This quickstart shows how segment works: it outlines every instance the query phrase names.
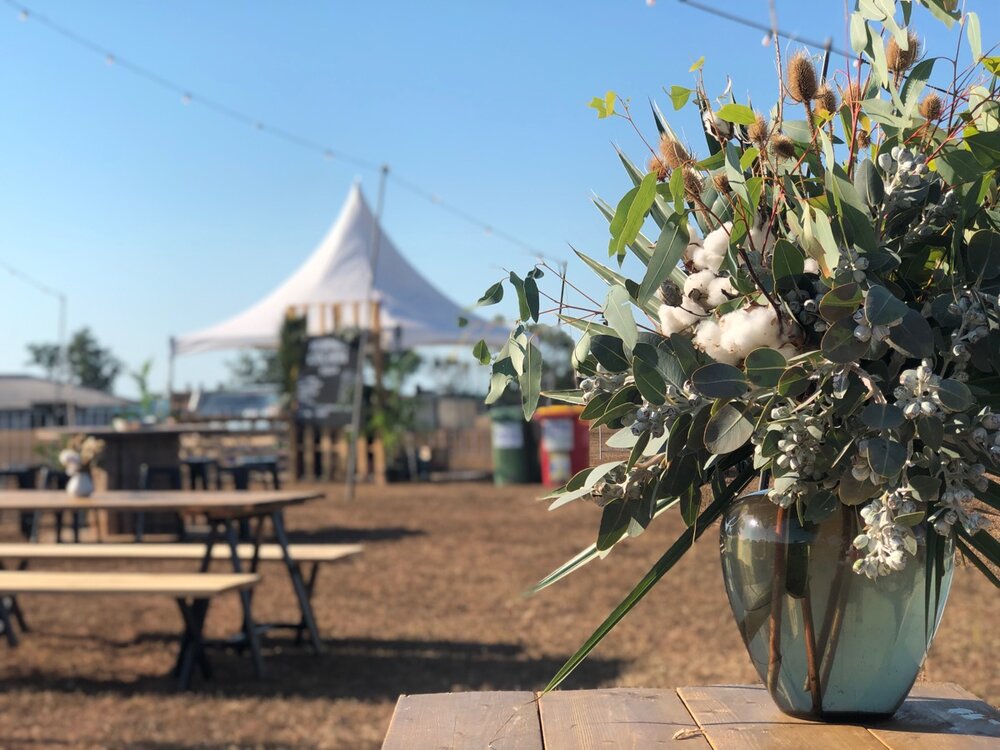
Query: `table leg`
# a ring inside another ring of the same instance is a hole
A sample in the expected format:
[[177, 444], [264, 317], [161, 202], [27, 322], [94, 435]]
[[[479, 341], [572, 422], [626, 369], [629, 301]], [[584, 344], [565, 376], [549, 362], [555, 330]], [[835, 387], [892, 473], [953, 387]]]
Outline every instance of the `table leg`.
[[[245, 589], [240, 591], [241, 602], [243, 607], [243, 631], [251, 650], [255, 671], [259, 678], [264, 677], [264, 668], [259, 637], [252, 615], [252, 600], [250, 591]], [[229, 545], [234, 572], [242, 573], [242, 564], [239, 556], [237, 528], [234, 520], [228, 519], [225, 523], [226, 539]]]
[[287, 568], [299, 603], [302, 619], [309, 631], [312, 644], [317, 653], [322, 652], [322, 644], [311, 605], [310, 596], [302, 577], [298, 563], [291, 557], [288, 540], [284, 525], [283, 513], [280, 509], [272, 512], [271, 518], [276, 540], [282, 550], [283, 558]]
[[[319, 568], [319, 563], [313, 563], [306, 583], [306, 588], [308, 597], [311, 603]], [[305, 617], [300, 617], [300, 620], [295, 629], [296, 633], [295, 640], [296, 645], [301, 645], [306, 627]]]
[[184, 631], [178, 656], [173, 672], [177, 679], [180, 689], [189, 690], [195, 662], [197, 662], [204, 677], [210, 679], [212, 672], [204, 648], [203, 629], [209, 603], [209, 599], [196, 599], [190, 604], [181, 597], [177, 601], [184, 623]]
[[18, 640], [11, 623], [10, 612], [10, 607], [5, 598], [0, 601], [0, 624], [2, 624], [3, 632], [7, 640], [10, 647], [16, 647], [18, 644]]

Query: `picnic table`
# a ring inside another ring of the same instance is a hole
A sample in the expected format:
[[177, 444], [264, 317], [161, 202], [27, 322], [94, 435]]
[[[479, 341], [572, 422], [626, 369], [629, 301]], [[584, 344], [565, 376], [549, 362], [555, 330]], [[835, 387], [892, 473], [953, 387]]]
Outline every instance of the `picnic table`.
[[675, 748], [686, 750], [808, 749], [813, 750], [975, 750], [1000, 747], [1000, 711], [957, 685], [945, 683], [919, 683], [892, 720], [875, 723], [820, 723], [795, 719], [779, 712], [762, 685], [737, 685], [667, 689], [638, 689], [626, 688], [552, 692], [539, 699], [533, 692], [480, 692], [400, 696], [382, 750], [426, 750], [444, 748], [455, 750], [592, 750], [608, 748]]
[[[322, 492], [287, 490], [283, 491], [116, 491], [98, 492], [87, 498], [72, 497], [63, 491], [0, 491], [0, 511], [19, 511], [33, 514], [31, 538], [37, 540], [38, 518], [43, 513], [75, 512], [85, 510], [132, 512], [157, 511], [202, 515], [207, 518], [210, 530], [201, 564], [201, 572], [207, 572], [214, 558], [213, 545], [220, 543], [228, 545], [230, 552], [229, 558], [235, 573], [244, 573], [238, 534], [239, 521], [256, 521], [253, 539], [254, 550], [259, 550], [265, 522], [271, 522], [275, 542], [279, 545], [298, 603], [302, 622], [308, 632], [311, 644], [317, 652], [321, 650], [321, 642], [311, 604], [309, 590], [298, 563], [292, 555], [284, 521], [284, 508], [323, 497]], [[249, 628], [246, 634], [258, 672], [262, 672], [262, 661], [256, 628]], [[245, 589], [240, 591], [245, 619], [250, 622], [250, 591]], [[250, 571], [255, 573], [259, 559], [256, 553], [250, 559]]]

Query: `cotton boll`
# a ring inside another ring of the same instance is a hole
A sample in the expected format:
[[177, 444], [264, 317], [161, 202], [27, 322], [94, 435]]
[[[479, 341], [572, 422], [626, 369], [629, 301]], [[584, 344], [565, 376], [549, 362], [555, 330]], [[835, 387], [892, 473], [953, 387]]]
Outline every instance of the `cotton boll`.
[[814, 258], [808, 257], [804, 260], [804, 272], [819, 275], [820, 273], [820, 268], [818, 262]]
[[703, 247], [709, 254], [714, 255], [724, 256], [728, 250], [730, 234], [732, 229], [732, 222], [726, 222], [723, 226], [716, 229], [709, 233], [703, 240]]
[[693, 340], [694, 345], [703, 351], [715, 360], [727, 364], [736, 364], [738, 360], [732, 353], [723, 349], [721, 345], [722, 331], [718, 321], [713, 318], [708, 318], [698, 323]]
[[742, 360], [754, 349], [765, 347], [777, 349], [784, 343], [779, 335], [777, 317], [772, 307], [754, 307], [749, 309], [739, 309], [722, 316], [720, 323], [722, 334], [719, 346], [738, 361]]
[[689, 276], [686, 281], [684, 287], [684, 296], [701, 304], [703, 299], [708, 298], [710, 285], [717, 278], [715, 273], [711, 270], [706, 269], [697, 272]]
[[737, 294], [729, 277], [716, 277], [709, 283], [707, 293], [706, 302], [709, 308], [714, 308], [728, 301]]
[[720, 268], [724, 259], [724, 255], [714, 255], [704, 248], [699, 246], [695, 248], [689, 257], [694, 268], [717, 272]]
[[663, 305], [658, 310], [660, 322], [661, 333], [665, 336], [686, 331], [701, 320], [708, 313], [705, 309], [693, 301], [686, 301], [683, 307]]

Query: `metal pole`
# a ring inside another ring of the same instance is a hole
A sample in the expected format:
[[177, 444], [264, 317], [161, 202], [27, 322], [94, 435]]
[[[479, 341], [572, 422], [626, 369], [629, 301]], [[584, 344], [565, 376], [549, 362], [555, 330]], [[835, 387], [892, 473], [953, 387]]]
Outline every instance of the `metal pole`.
[[169, 345], [167, 369], [167, 386], [166, 390], [167, 410], [167, 417], [171, 415], [174, 374], [175, 344], [175, 339], [171, 336], [169, 339]]
[[70, 365], [68, 355], [67, 326], [67, 296], [61, 292], [58, 296], [59, 305], [58, 342], [60, 356], [58, 366], [59, 373], [58, 378], [58, 400], [62, 402], [64, 407], [66, 424], [72, 427], [75, 423], [75, 404], [71, 403], [66, 393], [66, 388], [70, 375]]
[[[365, 356], [368, 340], [368, 328], [358, 319], [359, 332], [357, 368], [355, 378], [351, 429], [352, 433], [348, 451], [348, 458], [346, 470], [346, 479], [345, 496], [348, 501], [354, 500], [356, 480], [357, 455], [361, 425], [363, 401], [363, 379]], [[390, 167], [385, 163], [381, 168], [377, 200], [368, 253], [371, 263], [370, 281], [366, 292], [364, 310], [361, 315], [365, 315], [371, 304], [371, 298], [373, 293], [380, 245], [380, 226], [384, 205], [386, 183]]]

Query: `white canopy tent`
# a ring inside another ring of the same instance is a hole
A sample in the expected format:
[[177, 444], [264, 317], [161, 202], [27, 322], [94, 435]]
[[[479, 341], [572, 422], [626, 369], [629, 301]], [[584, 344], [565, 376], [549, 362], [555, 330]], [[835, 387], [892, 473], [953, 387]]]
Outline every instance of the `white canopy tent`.
[[[492, 344], [502, 343], [508, 337], [505, 330], [468, 313], [438, 290], [409, 263], [382, 230], [373, 233], [375, 218], [358, 185], [354, 184], [338, 218], [310, 257], [280, 285], [262, 299], [242, 312], [211, 327], [171, 339], [171, 356], [240, 348], [277, 348], [281, 323], [290, 309], [305, 310], [319, 309], [320, 315], [310, 314], [308, 324], [310, 334], [329, 333], [324, 312], [334, 304], [339, 308], [341, 327], [351, 328], [370, 327], [369, 313], [364, 310], [366, 300], [377, 304], [380, 329], [404, 348], [478, 341], [482, 337]], [[461, 315], [470, 321], [466, 327], [460, 329], [458, 320]], [[379, 237], [378, 253], [372, 253], [373, 238]], [[377, 267], [370, 260], [375, 255]]]

